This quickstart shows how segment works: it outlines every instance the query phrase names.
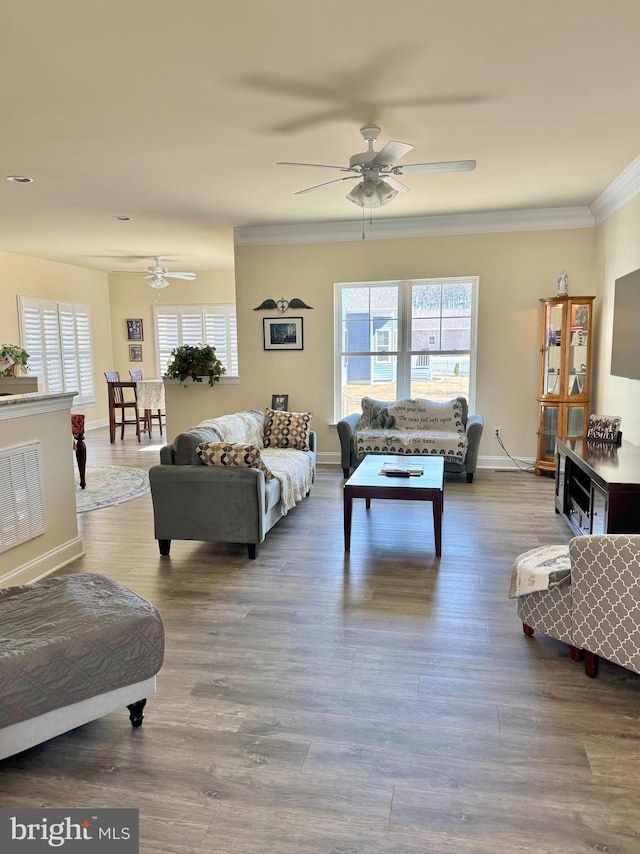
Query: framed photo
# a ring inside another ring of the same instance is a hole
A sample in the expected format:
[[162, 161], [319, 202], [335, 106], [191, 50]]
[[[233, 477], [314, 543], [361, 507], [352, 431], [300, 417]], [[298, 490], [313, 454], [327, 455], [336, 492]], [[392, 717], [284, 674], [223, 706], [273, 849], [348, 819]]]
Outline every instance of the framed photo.
[[142, 354], [142, 349], [141, 345], [133, 344], [135, 345], [129, 345], [129, 362], [139, 362], [143, 361]]
[[142, 319], [126, 319], [127, 340], [132, 341], [143, 341], [143, 323]]
[[264, 350], [303, 350], [303, 321], [302, 317], [278, 317], [276, 318], [263, 318], [263, 330]]
[[282, 394], [276, 394], [272, 395], [271, 408], [272, 410], [281, 411], [288, 411], [288, 395]]
[[589, 417], [586, 438], [587, 442], [597, 442], [619, 446], [622, 440], [621, 423], [621, 417], [617, 416], [604, 416], [592, 414]]

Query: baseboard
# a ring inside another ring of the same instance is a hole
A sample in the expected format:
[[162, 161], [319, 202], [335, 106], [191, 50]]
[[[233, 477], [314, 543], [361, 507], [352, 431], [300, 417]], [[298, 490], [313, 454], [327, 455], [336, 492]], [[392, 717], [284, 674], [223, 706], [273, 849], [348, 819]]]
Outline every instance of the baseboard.
[[90, 430], [96, 429], [108, 426], [109, 422], [108, 418], [104, 418], [85, 422], [85, 433]]
[[519, 457], [516, 462], [505, 455], [499, 456], [479, 456], [477, 468], [482, 469], [502, 470], [511, 471], [526, 470], [533, 469], [535, 462], [535, 458]]
[[11, 571], [0, 578], [0, 586], [5, 587], [31, 583], [46, 577], [55, 571], [62, 568], [85, 554], [82, 540], [77, 537]]
[[328, 465], [337, 466], [341, 465], [341, 456], [339, 452], [316, 452], [316, 461], [318, 465]]

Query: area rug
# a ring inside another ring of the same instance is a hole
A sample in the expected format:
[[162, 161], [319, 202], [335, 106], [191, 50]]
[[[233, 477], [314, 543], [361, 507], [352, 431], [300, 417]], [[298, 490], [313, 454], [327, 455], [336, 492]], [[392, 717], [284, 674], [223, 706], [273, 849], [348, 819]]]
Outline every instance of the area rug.
[[147, 472], [135, 468], [105, 465], [101, 466], [87, 467], [86, 474], [86, 488], [81, 491], [78, 478], [75, 484], [77, 514], [114, 505], [140, 497], [149, 492], [149, 481]]

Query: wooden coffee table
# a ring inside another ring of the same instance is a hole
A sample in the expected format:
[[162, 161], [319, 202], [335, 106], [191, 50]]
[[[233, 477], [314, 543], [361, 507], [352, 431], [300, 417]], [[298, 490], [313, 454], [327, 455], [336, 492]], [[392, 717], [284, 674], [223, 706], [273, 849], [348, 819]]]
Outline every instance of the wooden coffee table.
[[[433, 513], [436, 556], [441, 556], [441, 540], [443, 501], [444, 467], [444, 458], [439, 456], [427, 457], [415, 456], [367, 455], [344, 485], [344, 531], [345, 551], [350, 551], [352, 512], [352, 503], [354, 498], [365, 498], [367, 510], [370, 506], [372, 499], [390, 499], [431, 501], [433, 505]], [[392, 477], [379, 473], [385, 464], [401, 468], [411, 465], [423, 466], [423, 473], [418, 476], [403, 477]]]

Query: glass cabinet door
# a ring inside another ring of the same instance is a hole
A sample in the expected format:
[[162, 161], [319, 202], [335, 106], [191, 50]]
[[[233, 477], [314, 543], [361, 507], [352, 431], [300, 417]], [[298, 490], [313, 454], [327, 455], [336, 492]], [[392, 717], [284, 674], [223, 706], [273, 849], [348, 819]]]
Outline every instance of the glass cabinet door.
[[588, 393], [588, 389], [586, 384], [588, 359], [588, 337], [590, 326], [590, 318], [591, 304], [574, 303], [571, 307], [569, 334], [568, 360], [567, 396], [571, 397]]
[[559, 407], [555, 405], [542, 404], [541, 411], [541, 426], [539, 438], [539, 456], [545, 459], [549, 459], [553, 460], [555, 456], [555, 441], [557, 436]]
[[563, 318], [565, 303], [551, 303], [546, 305], [545, 318], [545, 332], [543, 348], [543, 394], [559, 395], [561, 391], [561, 357]]
[[570, 405], [567, 408], [567, 421], [565, 437], [579, 437], [585, 435], [586, 429], [586, 406]]

